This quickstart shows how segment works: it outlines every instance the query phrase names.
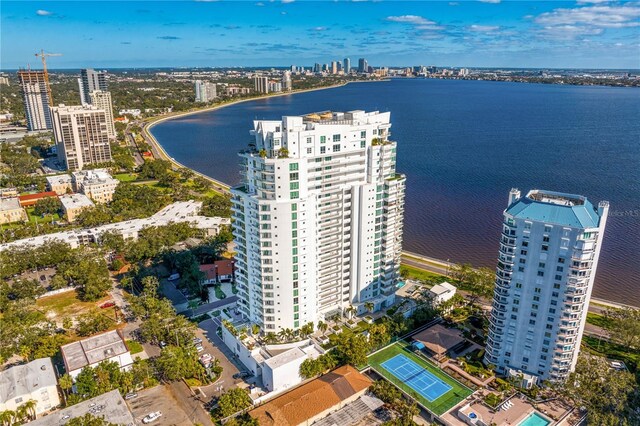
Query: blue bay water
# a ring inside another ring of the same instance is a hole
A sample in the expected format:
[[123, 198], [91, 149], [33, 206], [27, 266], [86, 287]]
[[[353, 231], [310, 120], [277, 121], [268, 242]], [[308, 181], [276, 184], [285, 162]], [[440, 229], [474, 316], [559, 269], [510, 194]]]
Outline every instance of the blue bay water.
[[247, 147], [252, 119], [278, 119], [284, 115], [297, 115], [326, 110], [343, 111], [357, 109], [391, 111], [392, 138], [398, 142], [397, 171], [407, 174], [404, 249], [434, 257], [494, 268], [496, 263], [501, 220], [509, 189], [516, 186], [524, 191], [535, 188], [583, 194], [595, 204], [601, 200], [610, 200], [611, 208], [594, 290], [594, 297], [640, 306], [640, 90], [632, 88], [567, 86], [476, 81], [400, 79], [387, 82], [349, 84], [339, 88], [257, 100], [163, 122], [153, 128], [153, 134], [170, 155], [186, 166], [230, 184], [240, 182], [238, 151]]

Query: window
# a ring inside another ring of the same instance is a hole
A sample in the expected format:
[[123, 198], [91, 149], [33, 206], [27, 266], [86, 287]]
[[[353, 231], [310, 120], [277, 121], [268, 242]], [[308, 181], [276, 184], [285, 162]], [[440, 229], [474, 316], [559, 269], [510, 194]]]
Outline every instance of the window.
[[290, 194], [290, 196], [292, 199], [297, 198], [299, 198], [299, 192], [297, 191], [292, 191]]
[[322, 146], [320, 148], [320, 154], [325, 154], [326, 150], [326, 147]]
[[361, 131], [360, 136], [362, 138], [366, 138], [366, 131]]
[[540, 262], [539, 263], [539, 268], [545, 268], [546, 265], [544, 264], [546, 263]]
[[560, 284], [559, 283], [555, 283], [553, 287], [554, 289], [558, 289], [560, 288]]
[[334, 144], [333, 147], [333, 152], [340, 152], [341, 148], [340, 144]]
[[520, 254], [521, 252], [521, 256], [522, 255], [526, 256], [527, 254], [527, 250], [521, 250]]
[[364, 140], [363, 139], [360, 143], [361, 148], [365, 148], [366, 146], [366, 141]]
[[544, 271], [537, 271], [537, 275], [541, 277], [545, 276], [544, 275]]
[[298, 213], [294, 212], [291, 214], [292, 220], [297, 220], [297, 214]]
[[560, 257], [559, 259], [558, 257], [558, 263], [563, 264], [565, 263], [565, 258]]
[[522, 288], [522, 284], [520, 283], [516, 283], [515, 287], [519, 289]]
[[325, 143], [326, 141], [326, 136], [321, 136], [320, 139], [320, 143]]
[[528, 241], [523, 241], [522, 244], [523, 247], [528, 247]]
[[291, 206], [291, 210], [293, 211], [297, 211], [297, 203], [292, 203]]
[[312, 154], [312, 148], [307, 148], [306, 152], [308, 153], [306, 154]]
[[519, 259], [519, 263], [521, 264], [525, 264], [526, 263], [526, 259]]
[[295, 171], [299, 170], [298, 167], [298, 163], [290, 163], [289, 166], [289, 170], [291, 171]]
[[518, 270], [520, 272], [524, 272], [525, 268], [523, 267], [519, 267]]
[[558, 280], [562, 280], [562, 275], [555, 275], [555, 279]]
[[291, 190], [298, 189], [299, 189], [299, 182], [290, 182], [290, 188]]
[[535, 325], [536, 323], [536, 321], [532, 319], [530, 319], [529, 322], [530, 325]]
[[334, 134], [333, 137], [333, 142], [339, 142], [341, 139], [341, 135], [339, 134]]
[[295, 173], [290, 173], [290, 180], [297, 180], [299, 179], [299, 175], [296, 171]]
[[547, 244], [543, 244], [541, 247], [542, 251], [548, 251], [548, 246]]

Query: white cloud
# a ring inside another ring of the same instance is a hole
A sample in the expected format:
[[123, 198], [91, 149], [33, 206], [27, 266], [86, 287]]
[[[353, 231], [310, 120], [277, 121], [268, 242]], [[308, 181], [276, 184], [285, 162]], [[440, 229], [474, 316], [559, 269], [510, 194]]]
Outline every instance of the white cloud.
[[436, 24], [435, 22], [427, 19], [423, 17], [415, 15], [403, 15], [401, 16], [388, 16], [386, 19], [387, 21], [403, 23], [407, 23], [417, 25], [432, 25]]
[[296, 1], [294, 0], [281, 0], [282, 3], [285, 4], [292, 3]]
[[328, 30], [328, 28], [323, 26], [319, 26], [312, 28], [312, 31], [317, 31], [319, 32]]
[[550, 12], [546, 12], [536, 17], [533, 21], [543, 26], [553, 26], [566, 25], [570, 26], [581, 25], [600, 28], [614, 28], [635, 27], [640, 26], [640, 24], [637, 20], [640, 16], [640, 7], [628, 6], [597, 6], [583, 7], [572, 9], [556, 9]]
[[590, 35], [597, 35], [602, 34], [604, 30], [601, 28], [596, 28], [583, 26], [567, 25], [561, 25], [559, 26], [548, 26], [543, 28], [538, 31], [541, 35], [552, 38], [568, 40], [572, 40], [579, 36]]
[[594, 4], [607, 3], [611, 0], [578, 0], [577, 3], [579, 5], [590, 4]]
[[261, 2], [256, 3], [255, 5], [260, 7], [265, 6], [265, 4]]
[[40, 16], [49, 16], [53, 14], [52, 12], [45, 10], [44, 10], [41, 9], [36, 11], [36, 14]]
[[479, 25], [474, 24], [469, 27], [470, 31], [481, 32], [491, 32], [499, 30], [500, 28], [499, 26]]
[[501, 2], [501, 0], [479, 0], [480, 2], [487, 3], [497, 4]]

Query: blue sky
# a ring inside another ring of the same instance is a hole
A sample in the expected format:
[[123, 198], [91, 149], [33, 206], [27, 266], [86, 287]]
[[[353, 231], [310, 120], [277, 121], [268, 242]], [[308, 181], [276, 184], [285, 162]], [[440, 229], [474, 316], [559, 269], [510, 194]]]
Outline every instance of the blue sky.
[[140, 1], [118, 2], [96, 1], [1, 1], [1, 69], [10, 69], [37, 63], [33, 54], [40, 49], [64, 54], [50, 60], [50, 68], [197, 66], [267, 66], [310, 65], [348, 57], [356, 64], [359, 57], [366, 57], [371, 65], [427, 65], [450, 66], [627, 68], [640, 68], [640, 3], [596, 0], [564, 1], [356, 1]]

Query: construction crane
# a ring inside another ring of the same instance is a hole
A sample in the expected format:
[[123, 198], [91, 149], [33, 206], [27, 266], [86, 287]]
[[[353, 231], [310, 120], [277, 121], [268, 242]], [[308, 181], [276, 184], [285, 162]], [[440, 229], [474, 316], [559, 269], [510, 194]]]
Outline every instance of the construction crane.
[[53, 101], [52, 94], [49, 82], [48, 75], [46, 60], [46, 57], [57, 56], [63, 56], [59, 53], [46, 53], [42, 48], [39, 53], [35, 53], [35, 56], [41, 58], [43, 66], [44, 75], [49, 103], [49, 107], [53, 106]]

